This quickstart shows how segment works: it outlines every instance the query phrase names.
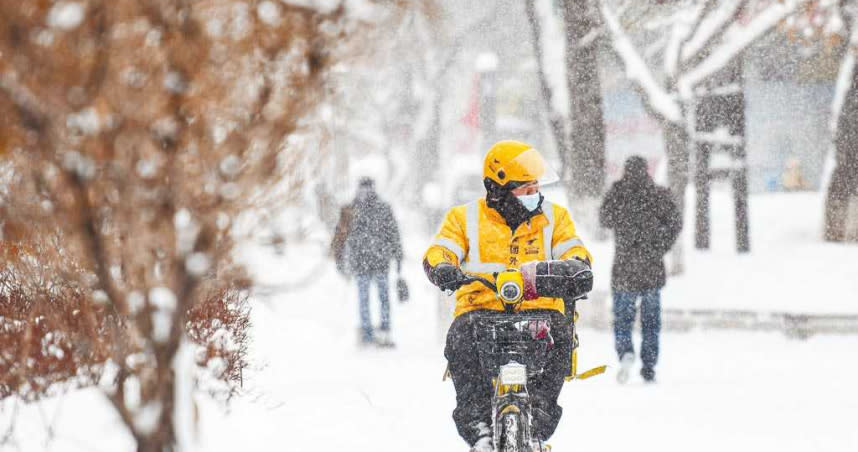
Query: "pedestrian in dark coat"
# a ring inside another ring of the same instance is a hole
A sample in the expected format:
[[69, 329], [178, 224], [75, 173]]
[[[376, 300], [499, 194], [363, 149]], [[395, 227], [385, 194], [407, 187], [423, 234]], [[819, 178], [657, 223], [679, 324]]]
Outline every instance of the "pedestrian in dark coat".
[[603, 227], [615, 230], [615, 252], [611, 284], [613, 297], [614, 325], [616, 348], [622, 366], [617, 378], [621, 382], [627, 381], [630, 368], [634, 362], [634, 350], [631, 333], [636, 313], [635, 301], [641, 299], [642, 344], [641, 349], [642, 366], [641, 373], [645, 381], [652, 381], [655, 375], [654, 368], [658, 358], [661, 321], [660, 291], [666, 282], [666, 272], [663, 259], [679, 235], [682, 223], [677, 207], [669, 190], [656, 185], [648, 173], [646, 160], [639, 156], [633, 156], [626, 161], [622, 178], [613, 185], [606, 195], [600, 210], [600, 221]]
[[[332, 247], [338, 270], [342, 272], [355, 275], [359, 294], [362, 343], [376, 342], [382, 345], [393, 345], [390, 336], [390, 315], [388, 286], [388, 274], [391, 260], [395, 260], [400, 271], [403, 254], [399, 230], [390, 205], [380, 199], [374, 188], [374, 181], [369, 178], [364, 178], [360, 181], [356, 197], [353, 202], [342, 209]], [[378, 334], [374, 334], [370, 319], [369, 302], [369, 289], [371, 282], [376, 285], [381, 306], [381, 323]]]

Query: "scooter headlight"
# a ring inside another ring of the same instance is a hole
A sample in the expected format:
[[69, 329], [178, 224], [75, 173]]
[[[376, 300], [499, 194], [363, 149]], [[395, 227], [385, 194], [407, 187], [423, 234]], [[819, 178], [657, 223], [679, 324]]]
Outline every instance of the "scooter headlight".
[[510, 281], [503, 284], [499, 290], [499, 294], [502, 300], [507, 303], [517, 303], [521, 299], [522, 293], [522, 289], [520, 285], [514, 282]]
[[527, 381], [526, 366], [518, 363], [510, 363], [500, 367], [500, 381], [502, 385], [521, 385], [526, 384]]

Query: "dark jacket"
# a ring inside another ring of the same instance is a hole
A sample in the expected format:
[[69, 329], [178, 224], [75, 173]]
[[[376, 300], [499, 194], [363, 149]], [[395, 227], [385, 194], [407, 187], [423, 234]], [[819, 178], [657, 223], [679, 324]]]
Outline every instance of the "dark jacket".
[[682, 224], [678, 210], [669, 190], [656, 185], [643, 168], [643, 174], [626, 172], [623, 177], [613, 185], [606, 195], [600, 210], [600, 221], [603, 226], [614, 230], [616, 244], [611, 286], [614, 290], [625, 291], [639, 291], [660, 288], [666, 284], [666, 273], [663, 258], [678, 237]]
[[403, 255], [398, 226], [390, 206], [379, 199], [374, 191], [370, 191], [365, 197], [356, 199], [342, 209], [332, 245], [332, 251], [340, 269], [347, 267], [350, 273], [360, 275], [386, 273], [389, 269], [390, 260], [401, 261]]

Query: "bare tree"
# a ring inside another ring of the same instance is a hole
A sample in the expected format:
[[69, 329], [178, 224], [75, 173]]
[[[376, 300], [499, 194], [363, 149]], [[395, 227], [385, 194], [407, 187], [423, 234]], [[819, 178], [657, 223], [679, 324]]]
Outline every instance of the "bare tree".
[[562, 2], [562, 14], [565, 36], [565, 77], [569, 115], [567, 119], [554, 105], [555, 90], [548, 78], [545, 67], [546, 54], [543, 29], [535, 0], [529, 0], [524, 4], [531, 30], [531, 39], [537, 63], [537, 74], [540, 85], [540, 93], [546, 108], [549, 124], [561, 164], [561, 178], [566, 185], [569, 198], [576, 200], [572, 205], [578, 219], [592, 229], [598, 229], [597, 211], [599, 198], [605, 187], [605, 133], [599, 67], [597, 58], [599, 39], [602, 34], [602, 27], [599, 21], [597, 4], [589, 0], [569, 0]]
[[543, 28], [536, 7], [535, 0], [525, 0], [525, 10], [531, 30], [531, 40], [537, 67], [537, 76], [539, 83], [540, 94], [546, 109], [549, 125], [556, 148], [562, 163], [563, 179], [567, 179], [566, 172], [569, 165], [565, 162], [569, 159], [567, 133], [564, 115], [556, 109], [553, 102], [555, 95], [554, 90], [548, 78], [545, 67], [545, 54], [543, 38]]
[[850, 211], [854, 210], [852, 221], [858, 225], [858, 209], [850, 209], [850, 204], [858, 203], [858, 120], [858, 71], [855, 66], [856, 58], [858, 54], [858, 6], [857, 2], [841, 0], [838, 5], [840, 10], [833, 12], [834, 16], [830, 20], [843, 24], [842, 35], [847, 38], [847, 44], [842, 61], [833, 103], [834, 151], [835, 166], [829, 183], [825, 205], [824, 240], [839, 242], [849, 240], [858, 241], [858, 234], [850, 235], [849, 230]]
[[[411, 138], [415, 155], [409, 174], [420, 175], [420, 180], [430, 183], [441, 165], [441, 146], [443, 130], [442, 117], [442, 108], [449, 95], [447, 81], [470, 37], [482, 30], [496, 19], [500, 9], [496, 6], [482, 12], [478, 18], [461, 20], [460, 15], [445, 9], [438, 12], [433, 16], [425, 17], [420, 22], [419, 33], [427, 47], [424, 51], [424, 61], [412, 72], [426, 94], [420, 97], [418, 106], [414, 111], [415, 126]], [[417, 194], [424, 188], [421, 184], [410, 184]]]
[[815, 52], [840, 52], [841, 63], [835, 87], [835, 93], [832, 103], [831, 127], [833, 138], [831, 159], [834, 163], [828, 183], [824, 209], [823, 239], [835, 242], [858, 240], [858, 149], [854, 139], [858, 130], [858, 74], [855, 70], [856, 52], [858, 48], [858, 27], [855, 22], [858, 17], [858, 3], [853, 0], [841, 0], [836, 2], [811, 2], [801, 13], [789, 18], [784, 27], [788, 38], [802, 46], [804, 51]]
[[[13, 291], [2, 292], [10, 305], [50, 303], [59, 298], [80, 320], [55, 321], [58, 330], [85, 331], [92, 349], [66, 355], [104, 363], [101, 379], [108, 379], [105, 393], [143, 451], [165, 451], [177, 448], [176, 413], [186, 401], [175, 391], [183, 375], [173, 361], [193, 342], [200, 348], [191, 358], [221, 380], [231, 380], [240, 372], [246, 323], [242, 291], [251, 285], [242, 267], [231, 260], [240, 218], [256, 218], [275, 198], [302, 188], [302, 154], [301, 132], [312, 120], [328, 66], [356, 49], [350, 34], [388, 17], [400, 4], [370, 5], [371, 12], [342, 6], [323, 10], [270, 1], [230, 0], [88, 0], [77, 2], [0, 2], [0, 153], [9, 173], [3, 194], [4, 250], [38, 250], [14, 254], [21, 263], [35, 263], [33, 273], [14, 272]], [[29, 309], [22, 334], [31, 334], [44, 310]], [[27, 292], [39, 281], [60, 279], [49, 294]]]
[[[809, 0], [768, 1], [740, 0], [719, 1], [703, 0], [650, 8], [623, 1], [601, 0], [602, 18], [611, 37], [613, 50], [625, 67], [627, 76], [640, 95], [648, 112], [661, 124], [668, 161], [668, 173], [669, 185], [681, 210], [684, 210], [684, 193], [689, 177], [690, 142], [693, 124], [689, 124], [688, 107], [694, 104], [698, 88], [741, 56], [748, 47], [772, 30], [786, 18], [803, 8]], [[638, 50], [629, 35], [629, 28], [640, 28], [642, 23], [648, 29], [659, 31], [658, 36], [644, 52]], [[681, 272], [681, 243], [677, 242], [674, 248], [671, 270], [675, 273]], [[660, 55], [660, 60], [652, 63], [650, 55]]]
[[599, 38], [601, 33], [596, 2], [589, 0], [565, 0], [563, 4], [564, 19], [566, 32], [566, 56], [567, 80], [570, 108], [570, 154], [568, 160], [569, 168], [568, 181], [572, 194], [575, 198], [596, 199], [602, 195], [605, 187], [605, 132], [597, 53]]

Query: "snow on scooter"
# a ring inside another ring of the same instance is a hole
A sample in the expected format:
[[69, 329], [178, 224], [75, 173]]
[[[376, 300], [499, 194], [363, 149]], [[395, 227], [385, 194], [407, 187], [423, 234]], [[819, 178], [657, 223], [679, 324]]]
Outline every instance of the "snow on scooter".
[[[487, 311], [478, 315], [473, 323], [477, 340], [476, 349], [484, 375], [496, 375], [492, 379], [492, 427], [494, 450], [498, 452], [541, 452], [545, 450], [533, 433], [533, 412], [528, 387], [528, 381], [544, 372], [548, 353], [554, 343], [550, 333], [550, 315], [543, 311], [517, 310], [523, 299], [523, 278], [519, 270], [509, 269], [497, 274], [495, 283], [476, 275], [469, 274], [466, 283], [479, 282], [494, 292], [504, 307], [504, 311]], [[600, 366], [582, 373], [577, 374], [577, 357], [578, 339], [575, 330], [575, 322], [577, 318], [576, 302], [586, 295], [573, 300], [564, 300], [566, 307], [566, 319], [571, 329], [572, 342], [571, 371], [565, 380], [584, 379], [603, 373], [607, 366]], [[572, 275], [568, 278], [593, 278], [588, 268], [587, 274]], [[450, 374], [445, 371], [445, 379]]]

